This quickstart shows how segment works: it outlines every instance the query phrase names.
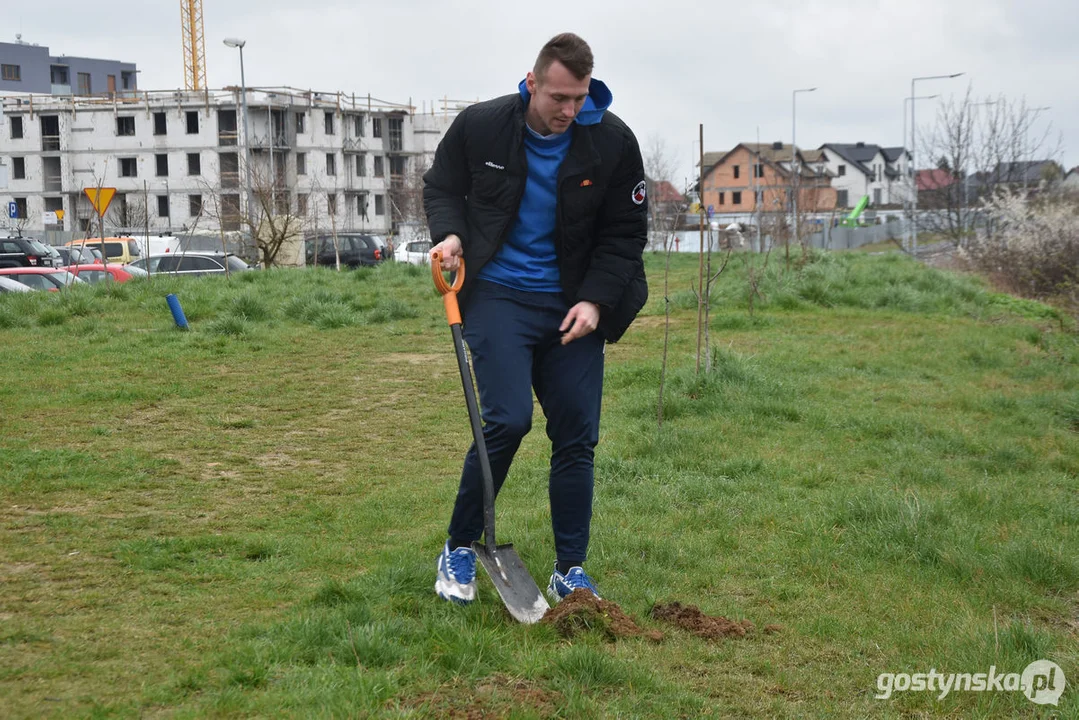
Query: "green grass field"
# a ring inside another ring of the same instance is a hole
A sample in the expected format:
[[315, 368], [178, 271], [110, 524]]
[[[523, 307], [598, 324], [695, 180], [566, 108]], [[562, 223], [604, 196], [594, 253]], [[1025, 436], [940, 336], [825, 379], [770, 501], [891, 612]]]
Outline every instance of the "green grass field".
[[[482, 574], [479, 601], [466, 609], [444, 605], [432, 593], [434, 568], [470, 435], [448, 329], [426, 270], [392, 265], [356, 272], [270, 271], [210, 279], [88, 287], [60, 295], [0, 295], [0, 715], [7, 717], [935, 717], [1079, 717], [1079, 336], [1055, 310], [991, 292], [979, 280], [919, 267], [900, 255], [828, 254], [785, 272], [773, 256], [750, 314], [745, 257], [734, 257], [714, 293], [711, 318], [712, 369], [695, 374], [697, 257], [673, 257], [671, 347], [663, 429], [657, 429], [656, 408], [663, 340], [662, 256], [647, 257], [653, 296], [637, 324], [608, 354], [590, 570], [604, 595], [666, 639], [609, 641], [598, 630], [567, 640], [548, 627], [515, 625]], [[500, 539], [512, 542], [542, 586], [554, 560], [546, 493], [547, 443], [538, 409], [535, 428], [523, 446], [499, 502]], [[1058, 663], [1069, 682], [1059, 706], [1033, 704], [1019, 692], [896, 692], [888, 701], [874, 698], [880, 673], [1018, 673], [1038, 658]], [[648, 618], [653, 603], [670, 601], [780, 631], [708, 642]], [[179, 295], [193, 330], [175, 331], [163, 297]]]

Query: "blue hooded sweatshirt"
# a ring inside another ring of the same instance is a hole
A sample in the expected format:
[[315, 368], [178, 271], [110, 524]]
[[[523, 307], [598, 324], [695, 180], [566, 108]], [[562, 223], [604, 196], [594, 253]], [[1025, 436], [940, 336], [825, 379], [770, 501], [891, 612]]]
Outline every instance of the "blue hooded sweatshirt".
[[[542, 136], [526, 125], [524, 141], [528, 171], [525, 189], [515, 222], [506, 241], [492, 260], [481, 269], [478, 278], [526, 291], [539, 292], [561, 292], [560, 277], [555, 246], [557, 219], [557, 180], [560, 166], [568, 153], [575, 125], [594, 125], [599, 123], [613, 99], [611, 92], [602, 81], [591, 79], [588, 96], [573, 123], [564, 133]], [[526, 109], [532, 97], [523, 79], [518, 87]]]

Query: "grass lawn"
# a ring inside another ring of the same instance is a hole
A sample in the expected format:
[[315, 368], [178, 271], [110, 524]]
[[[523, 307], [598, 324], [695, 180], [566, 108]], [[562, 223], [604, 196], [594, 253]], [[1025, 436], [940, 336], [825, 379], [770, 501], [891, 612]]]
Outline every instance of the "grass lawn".
[[[623, 341], [609, 347], [589, 571], [605, 596], [665, 639], [609, 639], [597, 630], [567, 640], [549, 626], [515, 624], [482, 573], [477, 604], [449, 607], [433, 595], [434, 570], [470, 433], [443, 308], [424, 269], [391, 265], [342, 274], [322, 269], [86, 287], [60, 295], [0, 294], [0, 716], [11, 717], [377, 716], [382, 717], [1079, 717], [1079, 335], [1049, 307], [992, 293], [977, 279], [924, 268], [897, 254], [835, 253], [785, 271], [774, 255], [750, 312], [746, 264], [762, 259], [735, 256], [712, 295], [712, 367], [695, 374], [697, 257], [672, 257], [670, 353], [663, 428], [657, 430], [656, 407], [663, 343], [663, 257], [647, 256], [653, 298]], [[542, 587], [554, 561], [546, 489], [548, 446], [537, 407], [535, 428], [523, 445], [499, 502], [500, 539], [512, 542]], [[1018, 673], [1039, 658], [1057, 663], [1069, 682], [1059, 705], [1034, 705], [1020, 692], [898, 692], [876, 700], [881, 673]], [[649, 618], [653, 603], [675, 601], [779, 631], [709, 641]], [[169, 291], [180, 297], [193, 330], [175, 331], [164, 298]]]

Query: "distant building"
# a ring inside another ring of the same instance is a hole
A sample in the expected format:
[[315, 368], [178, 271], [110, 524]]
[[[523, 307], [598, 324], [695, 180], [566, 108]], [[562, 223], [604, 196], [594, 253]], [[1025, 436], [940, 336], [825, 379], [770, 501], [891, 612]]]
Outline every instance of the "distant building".
[[878, 207], [900, 205], [908, 201], [912, 195], [910, 172], [910, 154], [902, 147], [883, 147], [862, 142], [852, 144], [828, 143], [820, 147], [829, 153], [830, 158], [827, 167], [833, 177], [832, 184], [838, 193], [837, 206], [844, 208], [854, 207], [863, 196], [869, 196], [871, 207]]
[[[1079, 166], [1078, 166], [1068, 171], [1062, 182], [1064, 188], [1069, 191], [1079, 191]], [[0, 173], [3, 173], [2, 169], [0, 169]]]
[[[792, 146], [777, 142], [772, 144], [742, 143], [725, 152], [709, 152], [704, 155], [702, 204], [713, 208], [715, 214], [789, 213], [793, 179], [791, 167]], [[802, 151], [797, 151], [798, 165], [798, 208], [800, 212], [830, 212], [836, 208], [836, 192], [831, 186], [829, 173], [816, 168], [828, 163], [824, 153], [814, 150], [808, 159]]]
[[131, 93], [137, 90], [137, 69], [135, 64], [109, 60], [51, 55], [48, 47], [26, 43], [21, 41], [14, 43], [0, 43], [0, 93], [27, 93], [61, 95], [101, 95]]
[[[234, 87], [221, 90], [141, 92], [121, 97], [57, 97], [0, 95], [0, 184], [7, 174], [7, 189], [0, 189], [0, 204], [15, 203], [28, 231], [52, 230], [85, 231], [97, 219], [82, 190], [98, 186], [118, 188], [105, 224], [112, 231], [158, 232], [241, 230], [243, 217], [261, 217], [257, 210], [303, 217], [308, 230], [363, 230], [386, 233], [421, 206], [419, 174], [427, 166], [456, 109], [424, 115], [411, 106], [339, 93], [322, 93], [287, 88], [247, 89], [251, 134], [245, 134], [240, 89]], [[245, 149], [251, 152], [252, 211], [247, 211]], [[55, 224], [44, 222], [63, 210]]]

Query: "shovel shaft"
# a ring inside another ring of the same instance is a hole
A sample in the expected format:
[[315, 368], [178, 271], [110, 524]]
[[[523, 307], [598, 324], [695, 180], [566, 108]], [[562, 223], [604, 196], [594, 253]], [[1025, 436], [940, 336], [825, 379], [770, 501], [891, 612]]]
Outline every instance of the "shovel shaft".
[[475, 445], [481, 469], [483, 485], [484, 540], [489, 552], [494, 553], [496, 547], [495, 536], [494, 484], [484, 437], [481, 419], [464, 342], [461, 324], [452, 324], [451, 328]]

